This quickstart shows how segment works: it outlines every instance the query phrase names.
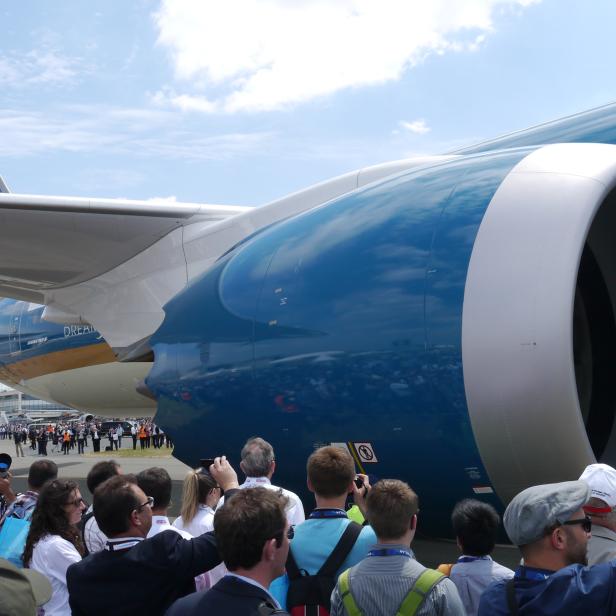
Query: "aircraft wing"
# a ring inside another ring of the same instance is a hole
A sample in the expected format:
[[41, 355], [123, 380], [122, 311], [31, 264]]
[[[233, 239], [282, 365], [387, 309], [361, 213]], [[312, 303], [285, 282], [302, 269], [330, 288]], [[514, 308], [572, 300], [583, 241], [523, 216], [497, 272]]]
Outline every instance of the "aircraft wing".
[[244, 206], [214, 205], [187, 203], [40, 196], [8, 193], [3, 182], [0, 189], [0, 295], [41, 303], [45, 303], [45, 293], [51, 290], [75, 285], [109, 271], [140, 253], [177, 228], [196, 222], [204, 224], [220, 221], [252, 209]]

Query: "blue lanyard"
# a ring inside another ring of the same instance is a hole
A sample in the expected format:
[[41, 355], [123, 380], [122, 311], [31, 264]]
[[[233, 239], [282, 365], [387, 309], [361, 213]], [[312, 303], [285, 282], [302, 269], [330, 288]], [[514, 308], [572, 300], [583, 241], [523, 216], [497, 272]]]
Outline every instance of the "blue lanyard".
[[476, 561], [481, 560], [489, 560], [489, 557], [485, 556], [476, 557], [470, 556], [462, 556], [457, 559], [458, 564], [459, 563], [467, 563]]
[[550, 577], [554, 572], [548, 570], [538, 569], [522, 566], [521, 566], [516, 569], [515, 574], [515, 579], [524, 579], [538, 581], [544, 581]]
[[348, 518], [347, 513], [340, 509], [317, 509], [310, 514], [309, 519], [321, 519], [344, 518]]
[[369, 557], [375, 557], [398, 556], [404, 556], [408, 558], [412, 558], [410, 551], [402, 549], [389, 548], [380, 549], [370, 550], [367, 555]]

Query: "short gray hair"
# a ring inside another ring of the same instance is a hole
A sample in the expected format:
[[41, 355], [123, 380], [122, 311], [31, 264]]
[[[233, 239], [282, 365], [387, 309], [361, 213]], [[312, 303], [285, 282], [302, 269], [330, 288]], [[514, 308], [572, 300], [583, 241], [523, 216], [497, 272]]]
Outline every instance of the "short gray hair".
[[270, 471], [271, 465], [274, 460], [274, 450], [270, 443], [259, 437], [253, 437], [248, 440], [242, 449], [241, 454], [241, 467], [244, 473], [250, 477], [258, 477], [267, 475]]

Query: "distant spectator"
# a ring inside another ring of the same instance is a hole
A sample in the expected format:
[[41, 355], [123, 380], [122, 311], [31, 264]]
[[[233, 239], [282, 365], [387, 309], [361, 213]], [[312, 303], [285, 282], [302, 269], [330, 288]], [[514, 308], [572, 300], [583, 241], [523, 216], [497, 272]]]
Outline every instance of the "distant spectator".
[[597, 463], [588, 465], [579, 479], [585, 481], [591, 488], [590, 500], [583, 507], [585, 514], [590, 516], [592, 523], [592, 534], [588, 543], [588, 564], [592, 565], [610, 561], [616, 559], [616, 469], [604, 464]]
[[[191, 592], [194, 588], [194, 577], [218, 564], [220, 560], [213, 534], [205, 534], [187, 541], [176, 532], [162, 532], [146, 540], [151, 527], [153, 499], [140, 489], [133, 475], [122, 475], [108, 480], [96, 489], [94, 497], [94, 512], [100, 528], [109, 537], [105, 551], [89, 556], [69, 569], [67, 576], [71, 608], [74, 616], [94, 616], [146, 614], [152, 616], [163, 613], [174, 600]], [[238, 486], [235, 472], [223, 456], [216, 459], [210, 470], [224, 489], [233, 491]]]
[[28, 476], [28, 490], [21, 494], [20, 493], [7, 509], [4, 516], [0, 517], [0, 528], [7, 517], [13, 517], [30, 520], [38, 501], [40, 491], [47, 482], [57, 478], [58, 469], [56, 464], [50, 460], [37, 460], [30, 465]]
[[66, 573], [70, 564], [81, 561], [83, 553], [83, 546], [77, 526], [85, 506], [78, 487], [75, 482], [56, 479], [44, 485], [39, 496], [38, 504], [33, 514], [23, 556], [24, 565], [41, 573], [49, 579], [53, 590], [51, 599], [44, 606], [45, 616], [70, 616], [71, 612], [68, 603], [68, 594], [66, 582]]
[[[308, 489], [315, 494], [316, 507], [307, 520], [296, 527], [290, 550], [289, 558], [293, 557], [298, 570], [314, 576], [326, 561], [346, 532], [358, 531], [348, 554], [334, 575], [334, 581], [341, 572], [360, 561], [376, 541], [375, 533], [370, 526], [347, 528], [351, 523], [345, 510], [345, 506], [348, 494], [353, 493], [357, 503], [363, 510], [365, 506], [365, 495], [368, 488], [367, 477], [362, 476], [365, 487], [359, 488], [355, 485], [355, 463], [347, 450], [332, 446], [328, 446], [315, 450], [307, 460], [307, 481]], [[289, 576], [285, 576], [273, 582], [271, 591], [282, 605], [291, 610], [293, 606], [287, 602], [287, 592], [289, 588]], [[329, 595], [326, 599], [325, 609], [329, 608]]]
[[[271, 484], [271, 479], [276, 469], [276, 462], [273, 448], [270, 443], [259, 437], [253, 437], [248, 440], [242, 449], [240, 467], [246, 476], [244, 483], [240, 485], [241, 489], [252, 487], [261, 487], [282, 492], [288, 499], [288, 506], [287, 517], [291, 525], [301, 524], [306, 518], [301, 500], [295, 493]], [[224, 505], [224, 498], [220, 501], [219, 506]]]
[[23, 442], [23, 433], [19, 430], [16, 429], [13, 433], [13, 438], [15, 446], [16, 454], [17, 457], [21, 456], [25, 458], [22, 444]]
[[[86, 553], [95, 553], [104, 550], [107, 543], [107, 537], [100, 529], [94, 515], [93, 505], [90, 505], [85, 514], [81, 523], [82, 532]], [[97, 462], [89, 471], [86, 480], [88, 489], [92, 495], [98, 486], [108, 479], [122, 473], [120, 465], [113, 460]]]
[[208, 591], [195, 593], [177, 601], [167, 612], [167, 616], [200, 616], [206, 614], [210, 616], [238, 616], [258, 614], [286, 614], [268, 590], [271, 581], [283, 573], [289, 547], [288, 535], [290, 527], [285, 512], [286, 497], [280, 493], [259, 487], [242, 490], [234, 496], [230, 505], [222, 508], [215, 516], [215, 529], [220, 551], [229, 573]]
[[457, 588], [468, 616], [477, 616], [481, 594], [494, 581], [512, 578], [515, 573], [511, 570], [493, 561], [490, 555], [494, 548], [501, 518], [491, 505], [472, 499], [465, 499], [456, 504], [452, 513], [452, 526], [462, 555], [449, 570], [449, 576]]
[[366, 558], [342, 574], [332, 595], [331, 616], [360, 613], [364, 616], [380, 616], [405, 612], [403, 606], [406, 600], [419, 602], [416, 616], [465, 616], [465, 611], [455, 586], [447, 577], [435, 571], [427, 569], [416, 561], [410, 547], [417, 528], [418, 498], [406, 483], [396, 480], [381, 480], [372, 487], [366, 499], [366, 515], [378, 538], [378, 543], [368, 553]]

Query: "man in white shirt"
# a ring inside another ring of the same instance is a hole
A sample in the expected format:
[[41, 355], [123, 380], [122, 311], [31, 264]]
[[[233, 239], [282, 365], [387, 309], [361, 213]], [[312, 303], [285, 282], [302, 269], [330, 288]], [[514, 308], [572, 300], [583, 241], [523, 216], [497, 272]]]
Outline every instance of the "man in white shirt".
[[147, 539], [166, 530], [170, 530], [179, 534], [186, 539], [191, 539], [192, 535], [185, 531], [175, 527], [170, 524], [167, 514], [171, 499], [172, 483], [171, 479], [168, 473], [164, 468], [158, 467], [152, 467], [139, 472], [136, 477], [138, 485], [146, 495], [153, 497], [154, 501], [152, 508], [152, 525], [150, 530], [147, 535]]
[[513, 578], [514, 572], [492, 560], [490, 553], [493, 551], [500, 522], [500, 517], [494, 508], [489, 504], [473, 499], [466, 499], [457, 503], [452, 513], [452, 523], [458, 546], [463, 554], [450, 570], [450, 578], [456, 586], [468, 616], [476, 616], [478, 612], [479, 602], [482, 592], [494, 581]]
[[[244, 483], [240, 485], [240, 489], [259, 487], [279, 491], [287, 498], [288, 504], [286, 509], [287, 519], [292, 527], [305, 521], [305, 515], [302, 502], [296, 494], [290, 491], [272, 484], [271, 480], [276, 468], [276, 462], [273, 448], [270, 443], [259, 437], [253, 437], [247, 441], [242, 449], [240, 467], [246, 476]], [[224, 497], [219, 500], [218, 508], [223, 507]]]
[[580, 478], [591, 487], [591, 495], [589, 501], [583, 507], [585, 513], [592, 518], [592, 535], [588, 542], [587, 552], [589, 565], [607, 562], [616, 559], [616, 470], [607, 464], [595, 463], [587, 466]]
[[[101, 531], [94, 516], [92, 504], [85, 513], [81, 524], [83, 540], [88, 553], [95, 553], [104, 550], [108, 539], [106, 535]], [[88, 473], [86, 480], [89, 491], [93, 495], [96, 488], [109, 478], [123, 473], [119, 464], [112, 460], [97, 462]]]

